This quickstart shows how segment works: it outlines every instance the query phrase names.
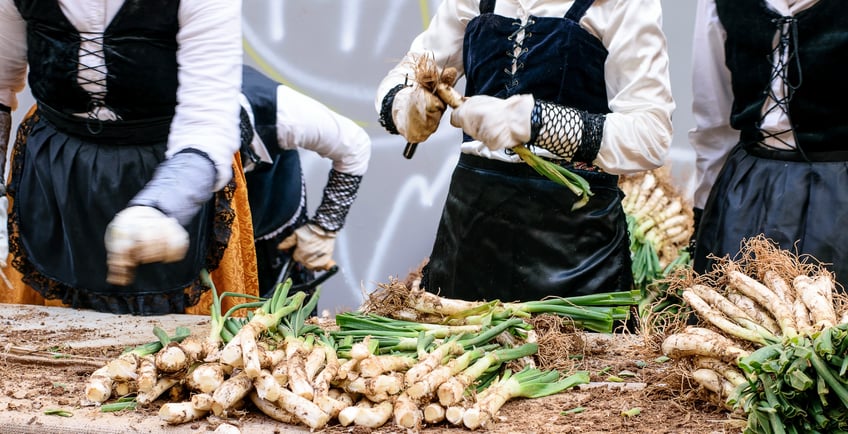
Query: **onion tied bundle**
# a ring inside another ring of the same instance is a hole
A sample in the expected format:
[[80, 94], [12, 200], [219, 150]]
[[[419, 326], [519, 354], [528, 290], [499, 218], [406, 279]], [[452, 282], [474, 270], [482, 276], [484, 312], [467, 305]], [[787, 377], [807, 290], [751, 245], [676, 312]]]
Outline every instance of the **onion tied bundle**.
[[848, 305], [845, 294], [837, 293], [832, 273], [812, 258], [796, 256], [778, 248], [774, 243], [762, 236], [743, 241], [743, 248], [738, 259], [720, 258], [712, 272], [678, 283], [686, 306], [698, 322], [666, 337], [662, 345], [663, 353], [689, 367], [692, 378], [725, 407], [745, 414], [748, 422], [744, 433], [811, 433], [840, 432], [848, 430], [848, 383], [843, 378], [848, 369]]
[[692, 207], [671, 182], [666, 168], [663, 168], [620, 177], [619, 187], [625, 195], [621, 204], [627, 217], [635, 288], [643, 291], [644, 296], [648, 295], [649, 285], [664, 278], [675, 267], [688, 264], [689, 260], [688, 244], [694, 232], [694, 218]]

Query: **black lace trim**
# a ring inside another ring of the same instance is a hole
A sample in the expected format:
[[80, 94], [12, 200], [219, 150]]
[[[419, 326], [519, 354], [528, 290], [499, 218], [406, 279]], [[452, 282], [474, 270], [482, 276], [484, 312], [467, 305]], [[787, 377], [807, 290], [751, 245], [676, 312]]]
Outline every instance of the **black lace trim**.
[[596, 159], [602, 142], [605, 119], [605, 115], [601, 114], [594, 114], [584, 111], [580, 111], [583, 125], [582, 138], [581, 143], [574, 156], [574, 160], [590, 163]]
[[[199, 277], [184, 289], [153, 294], [141, 294], [130, 300], [123, 294], [118, 302], [117, 297], [104, 294], [91, 293], [72, 287], [41, 274], [28, 259], [26, 251], [21, 244], [19, 235], [20, 217], [13, 206], [9, 218], [9, 245], [12, 256], [12, 265], [21, 272], [23, 282], [31, 287], [46, 299], [60, 299], [66, 304], [76, 307], [86, 307], [93, 302], [101, 306], [171, 306], [168, 312], [157, 311], [156, 312], [142, 311], [114, 312], [138, 315], [157, 315], [167, 313], [182, 313], [186, 308], [197, 304], [203, 293], [210, 289], [202, 283]], [[210, 271], [217, 269], [227, 247], [236, 213], [231, 205], [237, 184], [231, 180], [224, 188], [215, 194], [215, 209], [213, 233], [206, 256], [206, 269]], [[32, 128], [38, 121], [40, 116], [37, 112], [21, 123], [16, 135], [15, 145], [13, 149], [12, 173], [20, 173], [22, 169], [26, 140]], [[10, 195], [14, 198], [14, 191], [10, 188]]]
[[384, 97], [382, 101], [379, 119], [380, 125], [382, 126], [391, 134], [397, 135], [399, 133], [392, 117], [392, 108], [395, 96], [398, 92], [408, 85], [400, 84], [390, 90]]

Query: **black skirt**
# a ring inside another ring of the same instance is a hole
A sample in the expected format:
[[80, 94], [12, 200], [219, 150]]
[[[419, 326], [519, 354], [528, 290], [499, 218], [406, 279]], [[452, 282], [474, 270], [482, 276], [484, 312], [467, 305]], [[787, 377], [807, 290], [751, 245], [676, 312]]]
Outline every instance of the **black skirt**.
[[[63, 124], [67, 120], [52, 112], [48, 121], [43, 108], [21, 123], [15, 144], [9, 193], [13, 201], [10, 217], [10, 248], [13, 254], [13, 264], [22, 274], [25, 282], [47, 299], [58, 299], [73, 307], [122, 314], [154, 315], [184, 312], [186, 307], [196, 304], [205, 288], [198, 280], [199, 270], [216, 268], [226, 246], [233, 214], [229, 206], [233, 186], [228, 187], [207, 204], [186, 228], [191, 240], [187, 254], [181, 262], [145, 264], [137, 267], [135, 279], [130, 286], [117, 286], [106, 283], [106, 254], [104, 240], [106, 226], [150, 180], [157, 165], [164, 160], [167, 132], [157, 135], [141, 126], [131, 125], [86, 136], [83, 130], [69, 132], [75, 126]], [[91, 126], [77, 125], [87, 129]]]
[[848, 161], [805, 161], [799, 153], [748, 149], [739, 144], [730, 154], [709, 196], [698, 231], [693, 270], [702, 273], [711, 270], [715, 262], [709, 255], [736, 257], [744, 239], [763, 234], [784, 249], [794, 253], [810, 255], [819, 261], [827, 264], [843, 287], [848, 283], [848, 210]]
[[435, 241], [422, 284], [428, 290], [447, 297], [474, 300], [528, 301], [541, 299], [547, 296], [571, 296], [632, 289], [632, 277], [628, 233], [616, 176], [597, 172], [576, 171], [590, 182], [594, 194], [586, 206], [574, 211], [570, 210], [577, 197], [568, 189], [540, 176], [535, 170], [523, 163], [506, 163], [463, 154], [454, 172]]

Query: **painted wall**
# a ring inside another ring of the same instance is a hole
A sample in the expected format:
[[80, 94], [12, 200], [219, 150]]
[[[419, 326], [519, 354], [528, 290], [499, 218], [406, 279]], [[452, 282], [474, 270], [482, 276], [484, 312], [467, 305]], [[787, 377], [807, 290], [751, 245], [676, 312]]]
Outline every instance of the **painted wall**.
[[[244, 0], [244, 34], [245, 62], [258, 67], [275, 78], [309, 95], [361, 124], [373, 138], [372, 163], [363, 181], [359, 196], [337, 241], [335, 257], [342, 271], [324, 285], [320, 308], [335, 311], [358, 307], [364, 292], [370, 292], [391, 276], [403, 277], [425, 259], [430, 251], [452, 169], [457, 159], [461, 133], [444, 119], [439, 131], [419, 147], [414, 158], [408, 161], [402, 157], [403, 139], [386, 133], [378, 124], [373, 102], [376, 85], [405, 52], [413, 37], [423, 29], [438, 6], [438, 0]], [[691, 95], [689, 76], [695, 1], [664, 0], [664, 27], [668, 38], [673, 90], [677, 104], [674, 120], [675, 132], [671, 160], [673, 172], [681, 188], [691, 192], [690, 178], [693, 156], [685, 135], [692, 124], [690, 111]], [[317, 207], [330, 164], [312, 153], [304, 153], [303, 158], [307, 179], [310, 209]], [[33, 103], [28, 94], [21, 96], [21, 108]]]

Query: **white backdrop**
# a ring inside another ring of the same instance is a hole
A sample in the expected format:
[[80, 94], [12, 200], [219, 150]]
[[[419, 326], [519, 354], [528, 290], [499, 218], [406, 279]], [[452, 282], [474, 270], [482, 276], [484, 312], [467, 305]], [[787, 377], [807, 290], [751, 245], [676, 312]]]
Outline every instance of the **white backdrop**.
[[[461, 133], [444, 119], [437, 133], [419, 147], [413, 160], [405, 160], [401, 154], [405, 142], [398, 136], [389, 135], [379, 126], [373, 104], [377, 84], [404, 53], [412, 39], [425, 27], [438, 4], [439, 0], [243, 0], [245, 62], [256, 66], [271, 76], [320, 101], [362, 125], [371, 136], [373, 143], [371, 164], [345, 227], [339, 236], [334, 256], [342, 271], [324, 284], [320, 308], [336, 311], [354, 308], [360, 304], [362, 293], [372, 291], [378, 282], [387, 282], [390, 276], [403, 277], [429, 255], [453, 165], [456, 161]], [[685, 134], [692, 126], [690, 78], [691, 43], [695, 1], [664, 0], [664, 27], [669, 43], [672, 85], [677, 107], [674, 117], [675, 132], [670, 163], [677, 182], [684, 191], [690, 192], [693, 156]], [[330, 163], [306, 151], [302, 156], [307, 179], [309, 209], [317, 208]], [[33, 103], [29, 94], [24, 92], [15, 120]]]

